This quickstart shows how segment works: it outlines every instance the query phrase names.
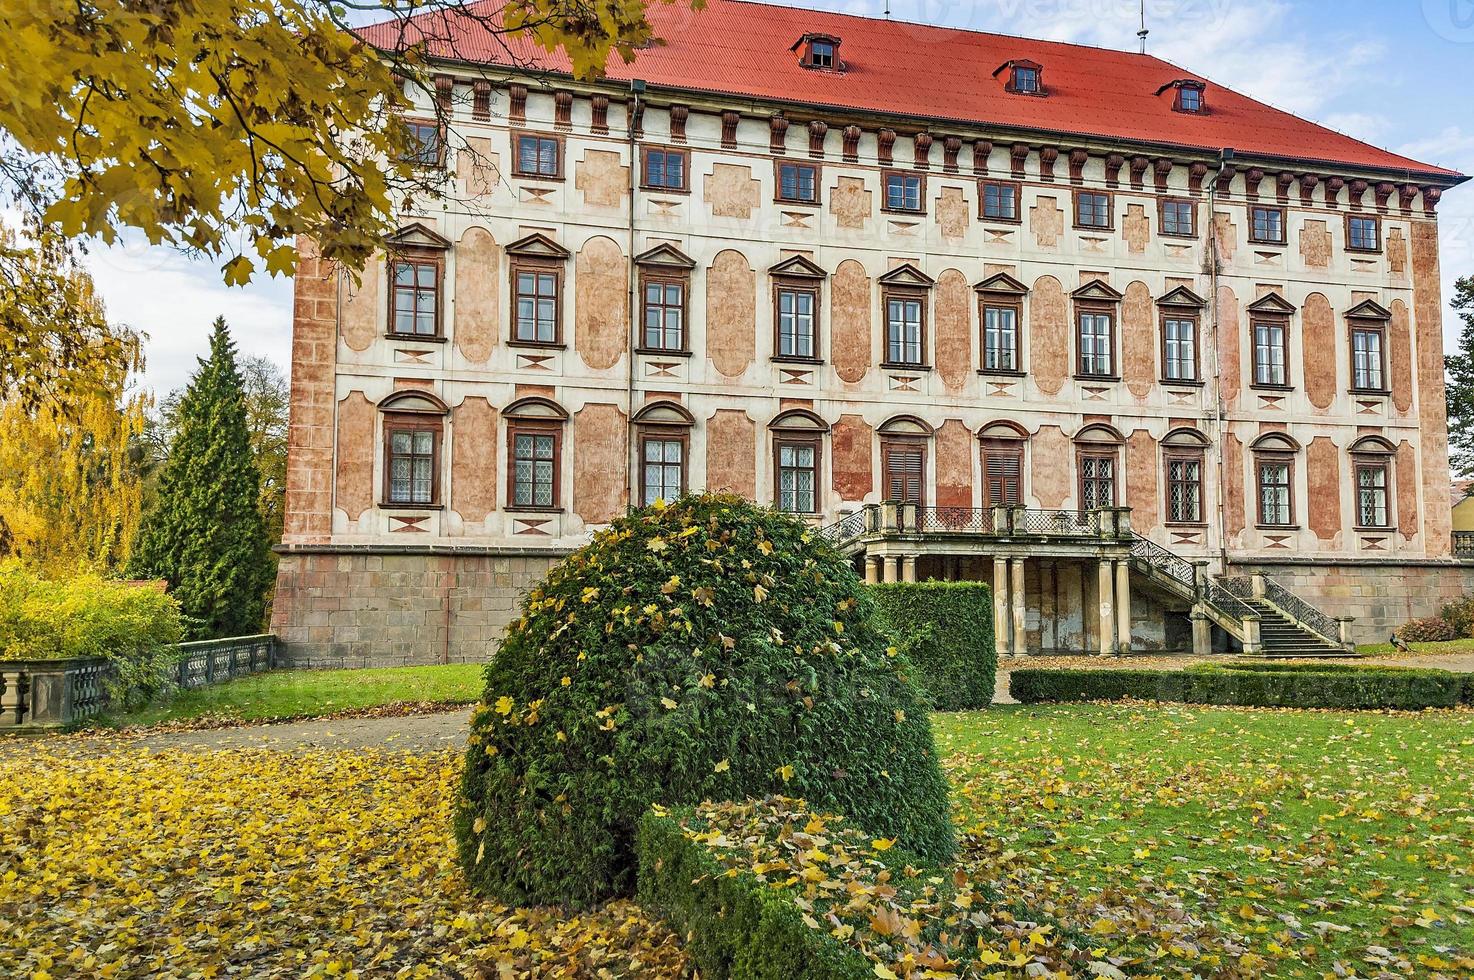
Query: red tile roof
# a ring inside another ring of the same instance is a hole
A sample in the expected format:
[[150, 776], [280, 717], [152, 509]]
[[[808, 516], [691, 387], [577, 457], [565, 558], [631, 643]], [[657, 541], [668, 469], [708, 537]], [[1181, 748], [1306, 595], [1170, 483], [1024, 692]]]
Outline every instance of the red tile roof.
[[[643, 79], [652, 86], [932, 119], [1162, 144], [1209, 152], [1232, 146], [1239, 154], [1403, 172], [1410, 177], [1457, 177], [1456, 173], [1383, 150], [1212, 84], [1206, 89], [1206, 114], [1173, 112], [1171, 90], [1157, 95], [1160, 87], [1193, 74], [1150, 55], [735, 0], [710, 0], [704, 10], [693, 12], [684, 0], [651, 4], [648, 15], [664, 45], [639, 51], [632, 64], [613, 57], [607, 75], [614, 80]], [[430, 54], [449, 60], [504, 65], [533, 62], [549, 71], [567, 73], [570, 65], [561, 52], [549, 54], [524, 37], [501, 38], [476, 20], [433, 13], [414, 17], [406, 37], [427, 39]], [[805, 32], [839, 36], [843, 73], [802, 68], [793, 46]], [[992, 75], [1005, 61], [1028, 59], [1041, 63], [1047, 98], [1011, 95], [1002, 88], [1007, 74]], [[401, 27], [391, 22], [361, 29], [364, 38], [381, 47], [395, 47]], [[485, 0], [470, 6], [493, 16], [501, 0]]]

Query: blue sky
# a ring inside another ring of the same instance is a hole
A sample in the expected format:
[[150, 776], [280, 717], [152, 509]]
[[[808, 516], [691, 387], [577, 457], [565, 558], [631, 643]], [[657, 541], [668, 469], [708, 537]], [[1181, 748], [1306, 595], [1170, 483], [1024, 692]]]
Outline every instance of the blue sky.
[[[1146, 0], [1151, 52], [1216, 82], [1367, 141], [1434, 163], [1474, 174], [1474, 121], [1468, 94], [1474, 90], [1474, 0]], [[212, 263], [188, 260], [167, 250], [136, 247], [93, 250], [89, 263], [113, 318], [148, 333], [148, 366], [141, 383], [162, 393], [184, 382], [206, 344], [209, 322], [218, 314], [225, 314], [243, 352], [268, 356], [286, 369], [290, 352], [291, 281], [263, 279], [245, 288], [226, 288]], [[893, 18], [1135, 50], [1140, 0], [890, 0]], [[1474, 187], [1474, 183], [1447, 194], [1440, 208], [1446, 297], [1457, 275], [1474, 275]], [[884, 0], [804, 3], [798, 5], [876, 16], [884, 12]], [[1450, 313], [1443, 326], [1451, 343], [1458, 323]]]

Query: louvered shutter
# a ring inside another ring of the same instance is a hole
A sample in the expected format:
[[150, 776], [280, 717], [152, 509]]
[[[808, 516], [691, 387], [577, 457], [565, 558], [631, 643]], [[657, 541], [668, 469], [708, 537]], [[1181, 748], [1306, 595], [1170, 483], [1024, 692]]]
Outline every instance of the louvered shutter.
[[924, 466], [924, 453], [921, 447], [899, 446], [889, 446], [884, 450], [886, 499], [900, 502], [921, 504], [922, 500], [922, 478]]
[[1000, 505], [1017, 506], [1022, 503], [1021, 476], [1022, 453], [1012, 449], [986, 450], [984, 456], [985, 483], [988, 506]]

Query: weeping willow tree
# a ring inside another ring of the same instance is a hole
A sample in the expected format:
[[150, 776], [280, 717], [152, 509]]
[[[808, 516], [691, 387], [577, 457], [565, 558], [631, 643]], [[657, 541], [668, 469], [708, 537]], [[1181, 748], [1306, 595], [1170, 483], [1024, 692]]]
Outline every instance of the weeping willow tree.
[[[48, 301], [60, 303], [65, 322], [51, 326], [98, 348], [98, 357], [84, 350], [70, 360], [64, 383], [37, 388], [24, 382], [36, 379], [28, 373], [15, 384], [0, 385], [0, 558], [13, 557], [47, 575], [60, 576], [85, 568], [112, 574], [125, 566], [139, 523], [142, 500], [141, 445], [149, 398], [129, 388], [130, 374], [142, 367], [139, 336], [109, 322], [88, 274], [62, 250], [41, 245], [26, 260], [25, 277], [34, 312], [44, 316]], [[0, 291], [0, 308], [20, 301], [14, 291]], [[0, 245], [15, 245], [13, 236]]]

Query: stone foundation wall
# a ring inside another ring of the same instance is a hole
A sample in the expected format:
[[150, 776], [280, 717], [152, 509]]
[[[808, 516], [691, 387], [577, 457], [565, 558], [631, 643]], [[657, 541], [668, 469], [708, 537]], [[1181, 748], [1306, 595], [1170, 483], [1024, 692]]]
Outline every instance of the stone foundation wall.
[[290, 551], [281, 556], [272, 620], [279, 644], [275, 663], [285, 667], [374, 667], [488, 661], [497, 648], [505, 628], [516, 616], [522, 595], [546, 574], [557, 555], [478, 555], [474, 554]]
[[1230, 575], [1243, 576], [1257, 572], [1271, 577], [1331, 617], [1354, 616], [1353, 637], [1358, 644], [1386, 642], [1394, 629], [1411, 619], [1437, 616], [1444, 604], [1474, 591], [1474, 564], [1435, 562], [1388, 564], [1342, 562], [1332, 565], [1303, 562], [1262, 562], [1230, 564]]

